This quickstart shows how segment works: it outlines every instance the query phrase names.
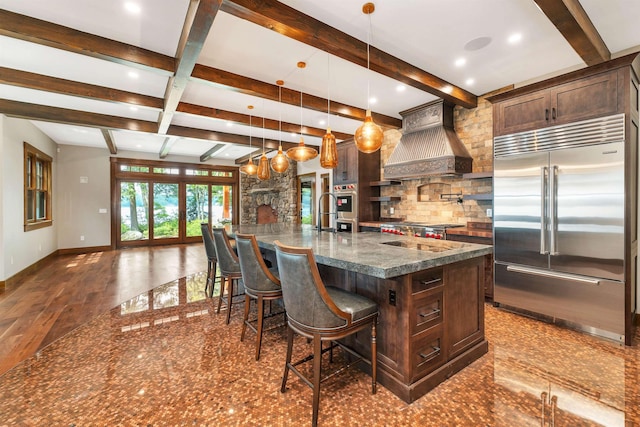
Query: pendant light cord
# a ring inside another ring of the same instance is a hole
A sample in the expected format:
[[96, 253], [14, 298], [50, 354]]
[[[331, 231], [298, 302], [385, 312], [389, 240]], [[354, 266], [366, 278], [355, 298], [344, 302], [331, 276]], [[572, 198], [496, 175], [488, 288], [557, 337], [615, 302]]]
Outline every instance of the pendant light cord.
[[328, 95], [327, 100], [327, 117], [328, 115], [327, 122], [327, 128], [330, 128], [330, 54], [328, 54], [327, 59], [328, 72], [327, 91]]
[[370, 110], [370, 44], [371, 22], [371, 14], [369, 14], [369, 26], [367, 36], [367, 67], [368, 71], [367, 88], [367, 110]]

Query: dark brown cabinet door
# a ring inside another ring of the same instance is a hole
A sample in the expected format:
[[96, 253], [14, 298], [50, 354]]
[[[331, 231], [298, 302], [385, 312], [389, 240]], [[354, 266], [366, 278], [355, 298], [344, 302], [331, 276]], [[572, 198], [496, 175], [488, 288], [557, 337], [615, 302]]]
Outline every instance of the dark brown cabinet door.
[[338, 144], [337, 143], [338, 164], [334, 172], [334, 184], [353, 183], [357, 181], [358, 174], [357, 153], [357, 149], [353, 141], [346, 141]]
[[614, 114], [617, 110], [617, 74], [613, 72], [594, 76], [565, 84], [551, 89], [551, 124], [561, 124]]
[[511, 99], [500, 103], [496, 107], [496, 116], [494, 119], [494, 136], [505, 135], [548, 126], [550, 115], [550, 99], [548, 90], [543, 90]]
[[614, 114], [618, 111], [617, 82], [617, 73], [613, 71], [581, 79], [557, 86], [508, 99], [495, 105], [494, 110], [494, 136], [505, 135], [526, 131]]

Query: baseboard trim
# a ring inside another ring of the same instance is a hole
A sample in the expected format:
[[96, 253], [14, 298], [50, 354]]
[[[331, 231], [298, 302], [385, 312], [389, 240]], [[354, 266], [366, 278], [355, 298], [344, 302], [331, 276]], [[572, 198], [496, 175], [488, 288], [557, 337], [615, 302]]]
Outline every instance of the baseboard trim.
[[105, 246], [85, 247], [75, 248], [58, 249], [45, 257], [37, 261], [33, 264], [18, 272], [12, 276], [0, 282], [0, 291], [4, 291], [8, 288], [12, 288], [18, 286], [20, 282], [24, 277], [34, 273], [35, 271], [40, 269], [54, 258], [61, 255], [70, 255], [79, 254], [109, 251], [113, 249], [109, 244]]
[[109, 244], [104, 246], [84, 247], [76, 248], [72, 248], [58, 249], [57, 254], [60, 255], [67, 255], [80, 254], [98, 252], [103, 252], [112, 250], [112, 248]]
[[3, 288], [6, 290], [7, 288], [12, 287], [18, 286], [20, 281], [24, 279], [26, 275], [27, 276], [34, 273], [35, 271], [40, 269], [58, 255], [56, 250], [50, 254], [39, 260], [5, 280]]

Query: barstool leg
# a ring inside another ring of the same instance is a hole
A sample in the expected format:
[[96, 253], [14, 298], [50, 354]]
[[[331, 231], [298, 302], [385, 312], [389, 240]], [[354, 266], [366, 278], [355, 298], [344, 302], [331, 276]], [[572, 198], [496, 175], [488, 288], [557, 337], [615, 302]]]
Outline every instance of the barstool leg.
[[281, 393], [284, 393], [286, 390], [286, 384], [291, 361], [292, 355], [293, 342], [294, 332], [291, 327], [287, 327], [287, 349], [285, 367], [281, 387]]
[[372, 394], [376, 394], [377, 390], [377, 350], [376, 327], [376, 319], [374, 319], [372, 323], [371, 334], [371, 359], [372, 381]]
[[319, 335], [315, 334], [313, 340], [313, 354], [314, 352], [313, 361], [313, 407], [312, 426], [317, 427], [319, 409], [320, 393], [321, 366], [322, 348], [322, 343]]
[[228, 294], [227, 309], [226, 324], [228, 325], [230, 322], [231, 309], [232, 305], [232, 301], [234, 290], [234, 286], [237, 282], [237, 280], [235, 279], [229, 279]]
[[[206, 296], [208, 297], [209, 295], [208, 289], [210, 285], [211, 281], [211, 278], [212, 264], [211, 260], [208, 260], [207, 278], [204, 291]], [[213, 291], [212, 289], [211, 294]]]
[[220, 313], [222, 299], [224, 294], [225, 286], [227, 278], [223, 276], [221, 276], [220, 283], [220, 291], [217, 308], [216, 313]]
[[264, 307], [264, 303], [263, 296], [259, 295], [258, 297], [257, 312], [257, 327], [256, 348], [256, 352], [255, 359], [259, 361], [260, 354], [262, 337], [263, 329]]
[[250, 303], [251, 297], [247, 294], [245, 294], [245, 302], [244, 315], [242, 328], [240, 341], [242, 342], [244, 338], [246, 330], [249, 315], [250, 307]]
[[218, 262], [214, 261], [212, 263], [212, 275], [210, 293], [210, 297], [212, 297], [214, 292], [216, 278], [217, 276], [217, 263]]

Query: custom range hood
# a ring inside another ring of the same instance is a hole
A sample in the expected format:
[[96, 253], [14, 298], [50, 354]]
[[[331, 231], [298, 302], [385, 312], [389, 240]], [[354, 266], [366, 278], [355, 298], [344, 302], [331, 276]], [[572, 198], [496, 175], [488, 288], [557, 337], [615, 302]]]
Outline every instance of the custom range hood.
[[472, 158], [464, 145], [456, 135], [453, 126], [453, 104], [439, 100], [401, 112], [403, 118], [402, 137], [384, 167], [384, 178], [388, 180], [393, 179], [401, 180], [418, 178], [437, 175], [456, 175], [471, 172], [472, 168]]

